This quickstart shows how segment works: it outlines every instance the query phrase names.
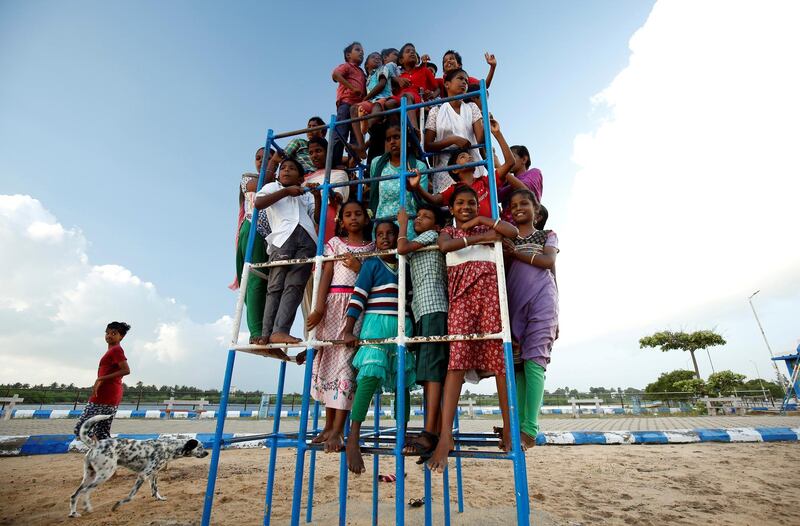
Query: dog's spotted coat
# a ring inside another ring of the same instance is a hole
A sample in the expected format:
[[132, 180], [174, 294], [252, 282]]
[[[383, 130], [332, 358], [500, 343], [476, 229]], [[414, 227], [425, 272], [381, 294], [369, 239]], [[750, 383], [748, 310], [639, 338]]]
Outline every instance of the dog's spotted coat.
[[185, 457], [193, 457], [202, 458], [208, 455], [200, 442], [195, 439], [182, 440], [176, 439], [164, 439], [141, 441], [129, 439], [111, 438], [95, 441], [88, 436], [88, 431], [96, 422], [109, 418], [109, 415], [98, 415], [88, 420], [81, 426], [79, 434], [81, 440], [90, 448], [84, 459], [84, 473], [82, 482], [70, 499], [70, 517], [79, 517], [77, 506], [80, 496], [85, 494], [84, 509], [91, 513], [90, 493], [113, 475], [119, 464], [139, 474], [133, 487], [127, 497], [115, 503], [112, 509], [116, 510], [121, 504], [131, 501], [144, 482], [149, 479], [153, 498], [160, 500], [166, 500], [158, 491], [158, 472], [164, 468], [170, 460]]

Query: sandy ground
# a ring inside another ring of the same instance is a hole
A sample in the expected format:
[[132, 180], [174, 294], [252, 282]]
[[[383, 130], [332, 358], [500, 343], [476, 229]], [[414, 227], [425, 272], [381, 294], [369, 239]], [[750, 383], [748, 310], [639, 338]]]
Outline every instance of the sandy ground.
[[[800, 464], [800, 446], [796, 443], [708, 444], [691, 445], [538, 447], [528, 453], [529, 484], [535, 525], [622, 524], [648, 525], [677, 524], [754, 525], [769, 524], [800, 525], [800, 507], [791, 505], [796, 483], [796, 466]], [[184, 459], [173, 462], [160, 478], [160, 491], [170, 500], [156, 503], [145, 486], [133, 501], [112, 513], [111, 504], [126, 495], [136, 477], [124, 468], [94, 493], [94, 512], [77, 519], [67, 519], [69, 496], [81, 480], [83, 455], [69, 454], [0, 459], [0, 525], [143, 525], [174, 526], [199, 524], [209, 459]], [[222, 456], [212, 524], [259, 524], [263, 513], [268, 449], [225, 451]], [[464, 460], [465, 513], [453, 515], [453, 524], [513, 524], [513, 475], [508, 461]], [[331, 525], [337, 516], [338, 456], [318, 455], [314, 523]], [[273, 508], [273, 524], [289, 523], [295, 453], [289, 449], [280, 451]], [[371, 476], [350, 477], [347, 524], [370, 524]], [[381, 524], [393, 524], [394, 485], [380, 484]], [[408, 461], [407, 497], [422, 497], [422, 470]], [[407, 524], [422, 524], [423, 508], [406, 510]], [[434, 509], [441, 515], [441, 481], [434, 477]], [[383, 471], [392, 471], [394, 461], [382, 460]], [[371, 469], [371, 457], [366, 456], [366, 465]], [[454, 475], [451, 494], [455, 500]]]

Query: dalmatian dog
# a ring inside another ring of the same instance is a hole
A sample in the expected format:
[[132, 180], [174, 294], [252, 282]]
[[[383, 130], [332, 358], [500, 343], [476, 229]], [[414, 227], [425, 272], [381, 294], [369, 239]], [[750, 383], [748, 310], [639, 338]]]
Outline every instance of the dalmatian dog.
[[164, 439], [140, 441], [130, 439], [110, 438], [97, 441], [88, 436], [88, 431], [96, 422], [109, 418], [109, 415], [98, 415], [87, 420], [81, 427], [79, 434], [80, 439], [90, 448], [84, 459], [84, 473], [82, 482], [70, 499], [70, 517], [79, 517], [77, 506], [80, 496], [85, 495], [84, 508], [86, 512], [91, 512], [90, 493], [113, 475], [119, 464], [139, 474], [133, 487], [127, 497], [115, 503], [112, 509], [116, 510], [120, 505], [131, 501], [144, 482], [149, 479], [152, 495], [156, 500], [167, 500], [158, 492], [158, 473], [172, 460], [184, 457], [193, 457], [202, 458], [208, 455], [201, 443], [194, 439]]

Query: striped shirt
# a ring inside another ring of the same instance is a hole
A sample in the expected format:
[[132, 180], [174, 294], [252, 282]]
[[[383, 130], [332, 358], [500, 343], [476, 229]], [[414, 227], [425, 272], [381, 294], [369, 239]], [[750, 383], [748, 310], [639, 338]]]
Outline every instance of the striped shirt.
[[[396, 266], [391, 266], [378, 257], [371, 257], [364, 260], [358, 275], [347, 310], [347, 316], [358, 319], [362, 313], [379, 314], [397, 316], [398, 292], [398, 279]], [[410, 306], [410, 302], [406, 302], [407, 310]]]

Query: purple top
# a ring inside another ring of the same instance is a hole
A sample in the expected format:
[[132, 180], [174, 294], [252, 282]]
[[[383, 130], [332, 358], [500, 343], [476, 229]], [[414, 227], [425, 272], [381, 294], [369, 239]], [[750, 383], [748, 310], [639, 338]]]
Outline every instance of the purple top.
[[[543, 187], [543, 177], [541, 171], [537, 168], [532, 168], [517, 176], [517, 177], [527, 188], [533, 192], [539, 202], [541, 202]], [[504, 220], [509, 215], [507, 211], [509, 203], [510, 195], [514, 189], [509, 185], [505, 183], [498, 191], [498, 198], [504, 209]]]

